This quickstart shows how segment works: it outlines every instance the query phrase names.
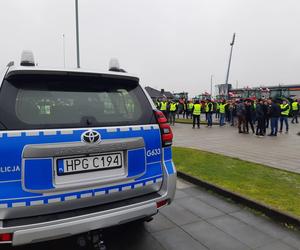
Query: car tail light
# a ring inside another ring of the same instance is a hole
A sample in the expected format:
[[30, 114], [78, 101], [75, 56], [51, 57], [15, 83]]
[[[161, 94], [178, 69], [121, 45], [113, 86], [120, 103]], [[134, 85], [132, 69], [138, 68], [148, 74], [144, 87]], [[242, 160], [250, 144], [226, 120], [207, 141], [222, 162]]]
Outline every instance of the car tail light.
[[163, 147], [170, 146], [172, 145], [173, 135], [170, 125], [167, 122], [167, 120], [163, 113], [160, 111], [155, 111], [156, 118], [160, 128], [162, 139], [162, 145]]
[[11, 243], [13, 238], [13, 234], [11, 233], [2, 233], [4, 234], [0, 234], [0, 243]]
[[169, 202], [169, 200], [164, 200], [156, 202], [157, 206], [157, 210], [158, 209], [168, 204]]

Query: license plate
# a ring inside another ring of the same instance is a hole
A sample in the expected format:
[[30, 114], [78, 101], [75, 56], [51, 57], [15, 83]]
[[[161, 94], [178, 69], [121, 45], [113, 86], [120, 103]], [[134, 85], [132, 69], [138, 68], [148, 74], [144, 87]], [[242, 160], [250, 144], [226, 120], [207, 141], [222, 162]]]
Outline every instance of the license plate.
[[76, 158], [58, 159], [57, 162], [57, 174], [59, 175], [63, 175], [79, 173], [94, 171], [101, 170], [106, 170], [118, 168], [122, 168], [122, 153], [113, 153], [109, 154], [104, 154], [93, 156]]

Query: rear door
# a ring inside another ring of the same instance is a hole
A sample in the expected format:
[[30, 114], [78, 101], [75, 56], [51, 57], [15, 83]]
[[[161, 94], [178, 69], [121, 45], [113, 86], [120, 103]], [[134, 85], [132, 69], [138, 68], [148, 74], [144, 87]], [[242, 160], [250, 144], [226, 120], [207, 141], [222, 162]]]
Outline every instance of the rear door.
[[[30, 73], [16, 72], [8, 76], [3, 82], [0, 95], [0, 208], [44, 206], [48, 204], [58, 204], [56, 211], [70, 209], [67, 202], [72, 201], [72, 208], [110, 202], [159, 191], [162, 182], [161, 141], [160, 130], [157, 124], [152, 107], [138, 83], [138, 79], [133, 77], [109, 75], [48, 72], [38, 71]], [[44, 213], [43, 208], [33, 213]]]

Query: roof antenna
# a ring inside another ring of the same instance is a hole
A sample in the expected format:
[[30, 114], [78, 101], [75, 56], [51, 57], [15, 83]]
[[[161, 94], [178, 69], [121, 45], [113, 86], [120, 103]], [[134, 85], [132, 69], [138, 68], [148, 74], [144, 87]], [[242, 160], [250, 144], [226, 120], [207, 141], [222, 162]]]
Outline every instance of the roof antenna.
[[7, 67], [11, 67], [14, 66], [14, 61], [10, 61], [7, 65]]

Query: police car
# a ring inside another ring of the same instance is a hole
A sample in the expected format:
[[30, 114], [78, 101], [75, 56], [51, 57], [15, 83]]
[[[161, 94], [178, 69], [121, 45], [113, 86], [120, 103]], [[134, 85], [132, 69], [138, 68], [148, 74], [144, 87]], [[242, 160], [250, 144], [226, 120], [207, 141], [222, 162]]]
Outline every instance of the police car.
[[172, 159], [171, 147], [173, 135], [170, 127], [162, 113], [157, 110], [149, 97], [139, 84], [139, 79], [128, 74], [115, 71], [99, 72], [77, 69], [45, 69], [35, 66], [32, 54], [27, 51], [22, 55], [20, 67], [10, 63], [0, 79], [1, 88], [0, 93], [0, 244], [20, 245], [66, 237], [97, 229], [125, 223], [136, 220], [145, 220], [156, 214], [160, 208], [170, 203], [174, 196], [176, 184], [176, 172]]

